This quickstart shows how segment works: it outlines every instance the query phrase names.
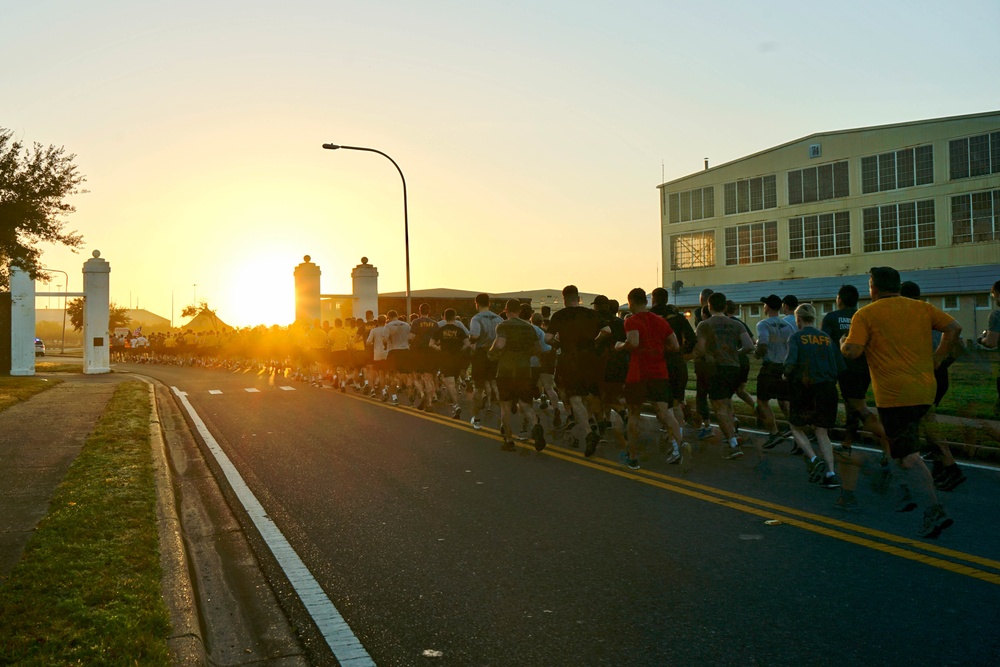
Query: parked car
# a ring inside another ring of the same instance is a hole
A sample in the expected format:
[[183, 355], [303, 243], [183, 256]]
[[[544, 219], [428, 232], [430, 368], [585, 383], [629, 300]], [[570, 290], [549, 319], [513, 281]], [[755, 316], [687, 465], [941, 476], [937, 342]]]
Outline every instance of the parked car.
[[39, 338], [36, 337], [34, 341], [35, 353], [35, 357], [41, 356], [45, 356], [46, 350], [44, 342]]

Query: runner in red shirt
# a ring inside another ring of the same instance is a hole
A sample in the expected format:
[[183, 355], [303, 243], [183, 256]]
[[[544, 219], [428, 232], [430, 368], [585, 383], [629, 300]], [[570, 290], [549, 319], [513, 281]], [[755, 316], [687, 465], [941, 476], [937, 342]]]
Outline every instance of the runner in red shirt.
[[620, 459], [623, 465], [633, 470], [639, 468], [638, 454], [639, 427], [641, 408], [647, 402], [652, 402], [659, 422], [671, 433], [672, 446], [667, 463], [682, 463], [691, 453], [686, 442], [682, 454], [679, 444], [682, 440], [681, 429], [670, 408], [671, 397], [664, 351], [673, 352], [680, 350], [677, 338], [671, 327], [663, 318], [647, 311], [647, 293], [641, 288], [635, 288], [628, 293], [629, 307], [632, 315], [625, 320], [626, 341], [616, 343], [616, 349], [630, 350], [630, 362], [624, 392], [629, 414], [633, 416], [628, 423], [628, 451], [622, 453]]

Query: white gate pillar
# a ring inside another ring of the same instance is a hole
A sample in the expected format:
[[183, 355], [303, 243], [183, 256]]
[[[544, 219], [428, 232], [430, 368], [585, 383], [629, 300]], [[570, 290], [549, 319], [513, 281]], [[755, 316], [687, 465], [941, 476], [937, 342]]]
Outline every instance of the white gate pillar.
[[83, 268], [83, 290], [85, 295], [83, 317], [83, 340], [84, 346], [83, 373], [88, 374], [110, 373], [110, 336], [109, 325], [110, 291], [109, 283], [110, 265], [106, 260], [100, 258], [100, 250], [94, 250], [92, 259], [85, 261]]
[[9, 283], [12, 300], [11, 323], [11, 376], [35, 376], [35, 353], [34, 349], [35, 327], [35, 284], [26, 271], [11, 265]]
[[371, 310], [377, 318], [379, 314], [378, 299], [378, 269], [368, 263], [368, 257], [361, 257], [362, 263], [356, 266], [352, 271], [353, 303], [353, 316], [364, 319], [366, 311]]

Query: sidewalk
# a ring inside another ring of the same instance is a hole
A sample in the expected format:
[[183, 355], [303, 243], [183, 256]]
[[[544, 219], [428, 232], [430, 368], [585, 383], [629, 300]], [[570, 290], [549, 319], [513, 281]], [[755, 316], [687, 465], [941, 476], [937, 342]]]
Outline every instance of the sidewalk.
[[0, 412], [0, 478], [8, 481], [0, 490], [0, 585], [4, 582], [20, 558], [37, 524], [48, 513], [51, 497], [80, 451], [87, 437], [94, 429], [114, 391], [116, 384], [128, 378], [112, 375], [95, 376], [66, 376], [61, 384]]
[[[153, 461], [156, 478], [164, 595], [174, 629], [167, 643], [175, 664], [277, 665], [283, 667], [301, 667], [310, 661], [298, 639], [311, 637], [309, 631], [291, 626], [244, 534], [206, 466], [191, 433], [165, 386], [157, 388], [156, 408], [151, 417]], [[0, 587], [19, 561], [39, 522], [48, 514], [53, 495], [101, 418], [118, 383], [140, 379], [128, 374], [85, 375], [61, 373], [38, 377], [62, 383], [0, 412], [0, 479], [9, 480], [0, 490]]]

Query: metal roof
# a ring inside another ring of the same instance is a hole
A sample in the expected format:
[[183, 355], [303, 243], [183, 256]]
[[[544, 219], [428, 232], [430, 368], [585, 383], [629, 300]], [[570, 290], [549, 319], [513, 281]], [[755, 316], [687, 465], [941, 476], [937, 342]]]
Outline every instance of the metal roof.
[[[758, 303], [761, 298], [773, 293], [782, 297], [793, 293], [801, 302], [834, 300], [840, 287], [846, 283], [856, 286], [864, 299], [868, 293], [868, 273], [855, 275], [754, 282], [718, 285], [684, 286], [679, 293], [670, 294], [670, 302], [682, 307], [697, 306], [700, 293], [706, 287], [725, 294], [727, 298], [739, 304]], [[953, 267], [899, 272], [903, 281], [913, 281], [919, 285], [922, 296], [979, 293], [988, 293], [995, 282], [1000, 279], [1000, 263], [975, 266]]]

